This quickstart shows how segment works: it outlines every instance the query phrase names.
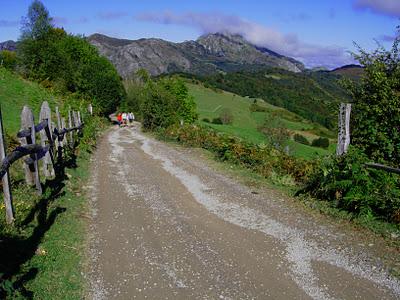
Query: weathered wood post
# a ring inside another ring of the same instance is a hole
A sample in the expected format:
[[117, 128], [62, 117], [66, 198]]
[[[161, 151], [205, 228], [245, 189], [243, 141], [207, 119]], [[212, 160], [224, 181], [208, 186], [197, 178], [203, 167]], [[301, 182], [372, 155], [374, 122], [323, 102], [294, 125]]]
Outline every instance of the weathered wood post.
[[88, 112], [91, 114], [89, 115], [93, 115], [93, 108], [91, 102], [88, 106]]
[[[4, 176], [2, 178], [2, 182], [4, 198], [4, 202], [6, 211], [6, 221], [9, 225], [10, 224], [14, 221], [14, 214], [12, 202], [11, 186], [10, 181], [9, 174], [7, 171]], [[2, 119], [1, 106], [0, 109], [0, 163], [3, 161], [6, 156], [6, 152], [5, 143], [4, 133]]]
[[[63, 143], [63, 146], [67, 144], [68, 144], [67, 134], [65, 133], [62, 138], [61, 142]], [[66, 129], [66, 122], [65, 118], [61, 118], [61, 126], [62, 130]]]
[[[36, 144], [35, 129], [34, 118], [33, 114], [31, 110], [28, 106], [24, 106], [21, 115], [21, 130], [30, 130], [31, 134], [25, 138], [21, 138], [21, 144], [23, 145], [32, 144]], [[29, 155], [33, 161], [33, 163], [28, 165], [25, 161], [24, 163], [25, 175], [26, 181], [28, 185], [35, 185], [37, 193], [40, 195], [42, 194], [42, 190], [38, 168], [38, 163], [36, 154]]]
[[[63, 141], [60, 137], [61, 136], [57, 136], [57, 160], [59, 163], [62, 159], [62, 155]], [[61, 120], [60, 114], [58, 106], [54, 109], [56, 109], [57, 127], [57, 132], [60, 133], [63, 129], [62, 125]]]
[[42, 104], [39, 117], [40, 122], [47, 121], [47, 125], [44, 129], [40, 131], [41, 144], [44, 148], [48, 143], [50, 146], [49, 151], [44, 155], [43, 162], [43, 172], [45, 177], [50, 177], [54, 176], [54, 171], [52, 155], [52, 147], [53, 143], [51, 135], [52, 130], [51, 126], [51, 111], [48, 102], [44, 101]]
[[[69, 128], [72, 128], [73, 127], [72, 122], [72, 115], [71, 110], [69, 110], [68, 115], [68, 122]], [[74, 147], [74, 142], [73, 131], [70, 131], [70, 146], [73, 147]]]
[[340, 103], [340, 107], [338, 121], [338, 139], [336, 155], [340, 156], [346, 153], [350, 144], [350, 122], [351, 104]]

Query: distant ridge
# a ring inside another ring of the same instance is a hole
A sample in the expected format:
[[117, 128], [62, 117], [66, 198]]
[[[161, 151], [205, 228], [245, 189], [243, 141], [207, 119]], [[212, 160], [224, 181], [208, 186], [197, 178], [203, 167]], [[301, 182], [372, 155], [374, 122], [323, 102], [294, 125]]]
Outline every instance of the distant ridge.
[[177, 43], [154, 38], [134, 40], [119, 39], [99, 34], [94, 34], [88, 37], [88, 41], [98, 48], [101, 54], [108, 58], [115, 66], [122, 77], [127, 78], [141, 68], [146, 69], [150, 74], [155, 75], [177, 72], [184, 72], [196, 74], [208, 74], [223, 71], [258, 70], [267, 67], [275, 67], [294, 72], [301, 72], [305, 70], [304, 64], [294, 59], [284, 56], [265, 48], [258, 47], [248, 42], [241, 35], [235, 35], [217, 33], [200, 36], [196, 41], [188, 41]]
[[364, 72], [364, 68], [362, 66], [354, 64], [350, 64], [335, 69], [329, 72], [340, 75], [342, 75], [342, 76], [356, 80], [360, 80]]
[[8, 41], [2, 42], [0, 42], [0, 51], [5, 50], [11, 51], [15, 51], [17, 46], [17, 43], [15, 41], [9, 40]]

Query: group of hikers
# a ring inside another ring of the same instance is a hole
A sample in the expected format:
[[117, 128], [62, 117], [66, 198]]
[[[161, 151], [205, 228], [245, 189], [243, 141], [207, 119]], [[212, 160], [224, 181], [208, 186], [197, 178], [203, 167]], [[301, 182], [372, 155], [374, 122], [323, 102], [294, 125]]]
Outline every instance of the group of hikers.
[[131, 112], [127, 113], [125, 112], [121, 112], [117, 114], [117, 120], [119, 127], [123, 126], [127, 126], [132, 125], [133, 122], [135, 118], [134, 114]]

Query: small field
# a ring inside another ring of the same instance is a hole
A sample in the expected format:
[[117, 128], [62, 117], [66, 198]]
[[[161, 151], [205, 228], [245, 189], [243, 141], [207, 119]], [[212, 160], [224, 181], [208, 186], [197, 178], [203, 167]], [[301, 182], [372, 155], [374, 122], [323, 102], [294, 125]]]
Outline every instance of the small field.
[[[312, 123], [293, 113], [281, 108], [271, 105], [260, 99], [256, 99], [256, 103], [263, 108], [265, 108], [265, 112], [251, 112], [250, 109], [255, 100], [249, 98], [236, 95], [229, 92], [212, 90], [201, 85], [188, 83], [189, 93], [194, 96], [198, 110], [200, 123], [211, 127], [217, 130], [234, 135], [257, 144], [265, 143], [266, 139], [263, 133], [257, 129], [268, 121], [275, 122], [277, 126], [287, 128], [292, 136], [297, 133], [302, 135], [307, 138], [309, 142], [321, 136], [326, 137], [330, 139], [330, 145], [328, 149], [323, 149], [302, 144], [295, 141], [291, 138], [288, 142], [290, 151], [294, 156], [309, 159], [329, 154], [334, 152], [335, 148], [334, 140], [335, 134], [327, 129], [318, 124]], [[233, 116], [233, 122], [229, 125], [221, 125], [205, 122], [204, 119], [212, 120], [218, 117], [220, 112], [225, 109], [229, 109]]]

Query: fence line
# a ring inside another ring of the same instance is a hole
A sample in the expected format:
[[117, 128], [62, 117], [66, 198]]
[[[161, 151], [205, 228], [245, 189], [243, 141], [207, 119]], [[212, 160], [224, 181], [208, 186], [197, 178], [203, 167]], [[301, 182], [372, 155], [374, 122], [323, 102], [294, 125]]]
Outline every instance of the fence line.
[[[6, 221], [9, 225], [15, 220], [14, 213], [11, 184], [9, 174], [9, 169], [13, 163], [24, 157], [23, 164], [26, 184], [30, 186], [35, 186], [36, 193], [42, 195], [42, 188], [40, 180], [39, 164], [39, 160], [43, 161], [42, 166], [43, 176], [47, 178], [55, 176], [55, 167], [56, 169], [55, 157], [57, 154], [57, 164], [61, 163], [63, 155], [63, 150], [68, 143], [67, 138], [69, 132], [69, 144], [72, 149], [74, 146], [74, 132], [81, 132], [85, 124], [81, 121], [81, 113], [69, 110], [68, 115], [68, 121], [69, 127], [66, 128], [65, 118], [61, 118], [58, 107], [56, 107], [56, 111], [57, 127], [52, 121], [52, 116], [50, 108], [47, 101], [43, 101], [39, 116], [39, 123], [35, 125], [35, 120], [32, 111], [28, 106], [24, 106], [21, 115], [21, 129], [17, 134], [17, 138], [19, 138], [21, 145], [16, 147], [9, 155], [6, 152], [4, 130], [2, 121], [1, 106], [0, 110], [0, 177], [2, 181], [5, 208], [6, 210]], [[40, 144], [36, 140], [36, 134], [40, 135]]]

